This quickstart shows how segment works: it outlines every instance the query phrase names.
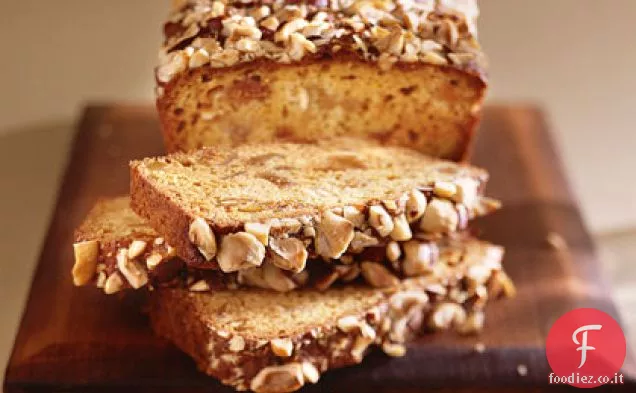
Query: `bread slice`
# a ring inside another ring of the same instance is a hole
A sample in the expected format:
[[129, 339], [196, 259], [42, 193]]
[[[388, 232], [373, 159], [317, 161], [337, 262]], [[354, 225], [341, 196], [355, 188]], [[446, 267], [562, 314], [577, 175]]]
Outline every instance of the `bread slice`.
[[235, 272], [224, 273], [218, 270], [187, 268], [185, 262], [174, 255], [174, 248], [170, 247], [163, 238], [130, 209], [128, 196], [99, 201], [76, 232], [75, 257], [73, 276], [76, 285], [94, 284], [109, 295], [129, 288], [138, 289], [149, 285], [153, 287], [184, 287], [194, 291], [204, 291], [251, 286], [283, 292], [307, 287], [325, 290], [333, 285], [366, 283], [376, 287], [392, 285], [400, 278], [428, 274], [437, 269], [444, 268], [440, 263], [440, 254], [446, 254], [449, 249], [456, 250], [456, 260], [460, 255], [460, 251], [469, 240], [465, 234], [433, 240], [411, 240], [407, 242], [392, 241], [387, 244], [368, 240], [373, 238], [359, 236], [354, 240], [352, 250], [347, 252], [339, 259], [326, 263], [321, 259], [307, 261], [303, 269], [292, 271], [279, 268], [281, 261], [268, 254], [261, 266]]
[[371, 139], [387, 144], [411, 147], [430, 155], [453, 160], [466, 159], [477, 126], [487, 86], [485, 57], [477, 40], [475, 21], [478, 13], [476, 1], [437, 0], [420, 2], [369, 1], [327, 2], [225, 2], [196, 0], [183, 2], [174, 10], [164, 28], [165, 37], [155, 74], [157, 82], [157, 105], [166, 146], [169, 152], [190, 150], [204, 146], [235, 145], [281, 140], [308, 142], [336, 136], [347, 136]]
[[404, 280], [392, 288], [378, 289], [350, 286], [335, 288], [322, 292], [309, 290], [280, 293], [251, 290], [221, 291], [202, 294], [172, 289], [161, 289], [151, 293], [150, 317], [153, 328], [158, 335], [166, 337], [194, 359], [200, 370], [239, 390], [250, 389], [260, 393], [291, 392], [308, 383], [317, 383], [321, 373], [331, 369], [360, 363], [371, 347], [380, 347], [391, 356], [404, 356], [406, 341], [419, 332], [453, 329], [463, 334], [479, 333], [484, 323], [484, 309], [487, 299], [514, 295], [514, 286], [501, 267], [502, 248], [484, 243], [473, 242], [462, 251], [462, 258], [452, 267], [429, 276]]
[[[433, 159], [408, 149], [375, 146], [348, 139], [321, 145], [275, 144], [241, 146], [234, 149], [208, 148], [186, 154], [180, 153], [165, 157], [149, 158], [131, 163], [131, 207], [176, 248], [176, 253], [192, 266], [219, 268], [225, 273], [261, 265], [266, 254], [284, 257], [287, 261], [280, 267], [293, 269], [303, 265], [305, 258], [339, 259], [360, 236], [372, 237], [381, 242], [436, 238], [465, 229], [469, 220], [498, 208], [498, 203], [482, 196], [488, 176], [483, 169]], [[291, 251], [281, 252], [281, 242], [287, 242]]]

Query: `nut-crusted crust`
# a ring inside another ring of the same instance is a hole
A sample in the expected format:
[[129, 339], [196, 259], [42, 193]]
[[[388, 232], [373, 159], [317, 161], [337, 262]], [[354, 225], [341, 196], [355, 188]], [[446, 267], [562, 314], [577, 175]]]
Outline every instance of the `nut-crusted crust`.
[[[378, 140], [382, 143], [407, 146], [431, 155], [453, 160], [466, 159], [472, 141], [486, 89], [485, 61], [476, 37], [475, 21], [477, 13], [476, 1], [362, 1], [261, 2], [191, 1], [177, 7], [165, 27], [166, 41], [161, 51], [160, 64], [156, 71], [158, 86], [157, 106], [168, 151], [187, 151], [201, 146], [234, 145], [275, 140], [310, 141], [345, 135]], [[274, 16], [279, 23], [269, 23]]]
[[[321, 259], [304, 260], [302, 265], [291, 264], [280, 255], [285, 255], [291, 260], [301, 254], [305, 259], [308, 253], [303, 242], [293, 237], [273, 238], [266, 242], [271, 248], [262, 265], [238, 272], [224, 272], [217, 270], [187, 268], [185, 263], [174, 255], [174, 249], [131, 211], [127, 196], [101, 201], [93, 208], [78, 231], [75, 245], [76, 255], [73, 273], [76, 285], [95, 284], [111, 294], [132, 287], [138, 288], [147, 284], [153, 287], [180, 287], [199, 292], [248, 286], [283, 291], [309, 287], [324, 290], [333, 285], [362, 283], [364, 278], [369, 285], [378, 286], [384, 282], [390, 283], [400, 278], [432, 273], [436, 264], [443, 264], [449, 253], [455, 254], [474, 247], [475, 242], [463, 233], [437, 238], [410, 239], [406, 242], [380, 239], [357, 230], [349, 248], [340, 259], [326, 262]], [[362, 265], [384, 265], [384, 270], [377, 268], [370, 270]], [[345, 217], [352, 218], [352, 209], [346, 209]], [[254, 231], [258, 226], [247, 226]]]
[[[150, 312], [152, 325], [156, 333], [171, 340], [180, 348], [194, 358], [200, 370], [239, 390], [268, 388], [259, 386], [264, 374], [283, 364], [310, 364], [320, 372], [361, 362], [370, 346], [381, 346], [390, 356], [401, 356], [404, 352], [403, 344], [424, 327], [430, 330], [454, 329], [461, 333], [473, 333], [479, 331], [483, 322], [483, 309], [490, 293], [491, 300], [501, 295], [492, 283], [501, 273], [502, 248], [481, 243], [469, 252], [459, 264], [436, 275], [402, 281], [397, 287], [387, 289], [337, 288], [322, 293], [300, 292], [277, 294], [254, 291], [215, 292], [210, 294], [193, 294], [186, 291], [163, 289], [152, 292]], [[490, 268], [492, 273], [475, 287], [467, 275], [471, 267]], [[264, 327], [265, 320], [278, 319], [273, 328]], [[318, 378], [314, 375], [299, 384], [313, 382]], [[296, 315], [289, 321], [283, 315]], [[234, 344], [237, 340], [241, 342], [240, 349]], [[313, 310], [305, 315], [303, 309]], [[258, 313], [263, 315], [263, 322], [259, 318]], [[282, 309], [275, 310], [278, 303]], [[291, 341], [291, 349], [286, 345]]]
[[[433, 226], [434, 232], [423, 229], [413, 221], [410, 236], [418, 237], [418, 231], [429, 235], [452, 233], [465, 228], [468, 220], [496, 209], [499, 205], [481, 196], [488, 176], [486, 172], [478, 168], [436, 160], [406, 149], [381, 147], [356, 141], [339, 139], [323, 145], [271, 144], [241, 147], [230, 150], [208, 148], [199, 151], [131, 162], [131, 205], [134, 211], [146, 219], [150, 225], [164, 235], [180, 257], [193, 266], [217, 268], [216, 260], [207, 260], [187, 235], [193, 223], [201, 217], [206, 221], [215, 235], [220, 237], [242, 231], [247, 223], [270, 223], [287, 219], [269, 236], [296, 237], [308, 242], [309, 255], [335, 258], [343, 249], [321, 251], [321, 247], [314, 248], [312, 237], [300, 230], [304, 227], [315, 228], [317, 235], [316, 246], [336, 243], [323, 241], [321, 228], [334, 220], [324, 220], [327, 214], [335, 212], [341, 216], [345, 207], [354, 206], [367, 217], [372, 206], [389, 212], [394, 219], [404, 214], [409, 193], [416, 188], [433, 200], [446, 200], [450, 208], [434, 216], [435, 220], [445, 220], [442, 224]], [[467, 182], [475, 183], [470, 206], [455, 200], [461, 195], [435, 195], [435, 182]], [[390, 238], [390, 234], [383, 234], [376, 225], [371, 234], [380, 238]], [[341, 233], [342, 237], [351, 242], [351, 233]], [[450, 221], [442, 213], [456, 216]], [[366, 222], [363, 227], [354, 230], [368, 230]], [[399, 236], [409, 235], [407, 231]]]

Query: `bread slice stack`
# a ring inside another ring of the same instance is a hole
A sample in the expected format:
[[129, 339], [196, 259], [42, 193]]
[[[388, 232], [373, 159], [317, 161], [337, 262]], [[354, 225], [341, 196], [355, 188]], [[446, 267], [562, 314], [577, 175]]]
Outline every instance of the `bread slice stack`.
[[483, 54], [476, 39], [475, 20], [478, 12], [474, 0], [388, 1], [244, 1], [178, 0], [164, 29], [166, 37], [156, 72], [159, 114], [168, 155], [130, 162], [130, 195], [98, 201], [76, 232], [72, 275], [75, 285], [91, 285], [108, 294], [148, 290], [151, 327], [193, 358], [200, 370], [236, 389], [267, 393], [291, 392], [318, 381], [325, 371], [360, 363], [375, 348], [392, 357], [405, 356], [410, 339], [424, 333], [450, 329], [459, 334], [478, 334], [484, 325], [486, 304], [499, 298], [513, 296], [516, 288], [502, 268], [503, 248], [475, 238], [470, 228], [472, 220], [498, 210], [501, 203], [486, 196], [487, 171], [457, 162], [467, 158], [486, 86]]
[[499, 202], [483, 195], [489, 175], [480, 168], [435, 159], [405, 148], [383, 147], [361, 140], [345, 139], [315, 144], [276, 143], [229, 148], [218, 147], [131, 162], [131, 195], [99, 202], [76, 232], [74, 278], [76, 285], [94, 284], [109, 295], [129, 289], [152, 288], [150, 314], [155, 332], [171, 340], [196, 360], [200, 369], [239, 390], [250, 389], [259, 392], [291, 391], [317, 380], [324, 371], [361, 362], [370, 347], [379, 347], [392, 357], [405, 354], [405, 342], [419, 332], [452, 328], [464, 335], [479, 332], [484, 322], [484, 308], [488, 300], [514, 294], [514, 287], [502, 268], [503, 248], [474, 239], [469, 232], [469, 221], [499, 209]]

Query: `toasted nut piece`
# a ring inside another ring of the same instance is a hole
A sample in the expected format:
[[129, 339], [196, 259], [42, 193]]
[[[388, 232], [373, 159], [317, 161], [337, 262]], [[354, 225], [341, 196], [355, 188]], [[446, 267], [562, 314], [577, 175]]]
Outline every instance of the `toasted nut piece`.
[[79, 286], [88, 284], [94, 276], [97, 270], [97, 263], [99, 251], [99, 242], [94, 240], [90, 241], [85, 241], [76, 243], [73, 245], [75, 262], [72, 271], [74, 285]]
[[300, 363], [290, 363], [278, 366], [270, 366], [262, 369], [250, 383], [250, 389], [257, 393], [285, 393], [292, 392], [301, 388], [304, 384], [304, 379], [303, 368]]
[[357, 336], [353, 345], [351, 349], [351, 354], [354, 360], [358, 363], [362, 361], [365, 352], [369, 346], [374, 340], [361, 336]]
[[146, 265], [149, 270], [153, 270], [163, 261], [163, 257], [160, 254], [156, 253], [152, 253], [146, 260]]
[[315, 238], [316, 234], [316, 231], [314, 227], [312, 226], [305, 226], [303, 229], [303, 236], [310, 238]]
[[391, 309], [395, 311], [408, 312], [411, 308], [416, 307], [424, 306], [428, 303], [429, 299], [428, 295], [424, 292], [414, 291], [409, 291], [405, 292], [399, 292], [393, 295], [390, 299], [390, 305]]
[[385, 267], [379, 263], [369, 262], [362, 262], [361, 267], [361, 272], [363, 276], [368, 283], [374, 287], [379, 288], [389, 287], [394, 286], [399, 284], [399, 279], [394, 275]]
[[356, 228], [363, 228], [366, 222], [365, 215], [357, 207], [351, 206], [345, 206], [343, 209], [343, 217], [353, 223]]
[[148, 282], [148, 276], [146, 271], [134, 261], [128, 259], [128, 250], [124, 249], [120, 249], [116, 256], [117, 266], [122, 275], [123, 275], [130, 284], [132, 288], [137, 289], [147, 284]]
[[303, 242], [296, 238], [288, 238], [280, 239], [272, 238], [269, 245], [272, 252], [270, 261], [276, 266], [285, 270], [290, 270], [295, 272], [299, 272], [305, 269], [308, 253]]
[[344, 282], [348, 282], [352, 281], [357, 278], [360, 274], [361, 270], [358, 264], [351, 264], [349, 265], [340, 265], [334, 266], [334, 270], [338, 273], [340, 279]]
[[208, 284], [205, 280], [200, 280], [192, 284], [189, 288], [189, 290], [193, 292], [206, 292], [210, 290], [210, 286]]
[[399, 209], [398, 203], [394, 200], [393, 199], [389, 200], [386, 200], [382, 201], [382, 203], [387, 212], [391, 215], [396, 215]]
[[291, 279], [299, 286], [305, 286], [309, 280], [310, 275], [308, 271], [307, 270], [303, 270], [303, 271], [297, 273], [292, 276]]
[[405, 215], [402, 214], [394, 218], [394, 230], [390, 233], [390, 237], [394, 240], [399, 241], [406, 241], [412, 239], [412, 232], [408, 222]]
[[497, 298], [503, 296], [510, 298], [516, 296], [516, 289], [514, 284], [510, 277], [503, 271], [495, 271], [492, 277], [488, 283], [488, 292], [492, 298]]
[[379, 240], [376, 237], [370, 236], [363, 232], [356, 231], [352, 240], [349, 246], [349, 250], [354, 253], [358, 253], [363, 252], [364, 248], [376, 246], [379, 244]]
[[99, 288], [104, 288], [107, 278], [106, 274], [104, 271], [100, 271], [98, 274], [98, 276], [96, 282], [96, 287]]
[[343, 317], [337, 320], [337, 327], [342, 331], [346, 333], [359, 330], [360, 324], [361, 326], [361, 321], [356, 317], [351, 315]]
[[262, 267], [263, 271], [263, 277], [269, 288], [273, 289], [280, 292], [287, 292], [296, 288], [297, 287], [296, 283], [281, 270], [277, 267], [269, 263], [265, 263]]
[[304, 376], [305, 381], [308, 382], [313, 383], [313, 384], [317, 383], [320, 377], [320, 374], [318, 370], [312, 363], [306, 361], [302, 363], [302, 372]]
[[262, 265], [265, 255], [265, 247], [254, 235], [244, 232], [239, 232], [234, 234], [230, 234], [223, 237], [217, 259], [220, 268], [224, 273], [231, 272]]
[[146, 242], [142, 240], [133, 240], [129, 246], [128, 251], [128, 258], [131, 259], [135, 259], [140, 256], [144, 252], [147, 245], [147, 242]]
[[401, 254], [401, 250], [399, 245], [396, 241], [393, 241], [389, 242], [386, 249], [386, 253], [387, 259], [391, 262], [395, 262], [400, 259]]
[[245, 232], [249, 233], [255, 236], [263, 245], [267, 246], [270, 232], [271, 224], [267, 223], [246, 223], [244, 226]]
[[385, 237], [389, 235], [393, 231], [394, 227], [393, 219], [383, 207], [379, 205], [374, 205], [369, 208], [369, 222], [370, 226], [376, 230], [380, 236]]
[[339, 273], [335, 270], [333, 270], [321, 277], [315, 281], [314, 286], [317, 290], [323, 291], [327, 289], [339, 278]]
[[273, 352], [276, 356], [283, 357], [290, 357], [293, 352], [293, 344], [291, 338], [278, 338], [270, 340], [270, 346]]
[[376, 336], [376, 333], [374, 329], [367, 322], [363, 321], [362, 321], [359, 327], [360, 328], [360, 332], [363, 337], [373, 340], [375, 340]]
[[245, 341], [243, 337], [236, 335], [230, 339], [228, 343], [229, 347], [229, 350], [233, 352], [237, 352], [242, 351], [245, 347]]
[[464, 323], [456, 327], [458, 333], [465, 335], [475, 334], [481, 332], [483, 329], [485, 321], [485, 313], [480, 310], [476, 310], [468, 315]]
[[492, 270], [486, 266], [482, 265], [472, 265], [467, 268], [466, 275], [469, 284], [469, 288], [473, 288], [484, 284], [488, 281], [492, 274]]
[[260, 25], [263, 27], [272, 31], [276, 31], [280, 24], [279, 20], [274, 16], [271, 16], [261, 21]]
[[477, 195], [479, 187], [479, 183], [475, 179], [469, 178], [462, 178], [455, 181], [456, 189], [456, 193], [453, 198], [453, 200], [466, 206], [470, 207], [474, 204], [477, 199]]
[[434, 186], [433, 192], [438, 196], [442, 198], [453, 198], [457, 192], [457, 188], [455, 184], [451, 182], [441, 181], [437, 181]]
[[420, 227], [423, 231], [436, 233], [443, 232], [453, 232], [457, 230], [458, 224], [458, 215], [456, 209], [450, 201], [441, 199], [434, 198], [429, 204], [420, 222]]
[[405, 356], [406, 352], [406, 347], [402, 344], [387, 342], [386, 342], [382, 344], [382, 349], [384, 353], [392, 357], [401, 357]]
[[317, 235], [315, 239], [315, 247], [317, 254], [324, 257], [336, 259], [341, 257], [348, 247], [354, 237], [354, 226], [350, 221], [337, 215], [330, 211], [326, 211], [323, 215], [320, 223], [317, 229]]
[[429, 318], [429, 327], [435, 330], [444, 330], [453, 326], [457, 327], [462, 325], [466, 320], [466, 313], [463, 307], [456, 303], [445, 302], [437, 305], [433, 310]]
[[423, 216], [427, 206], [427, 200], [424, 194], [420, 190], [414, 189], [408, 194], [408, 198], [406, 204], [406, 216], [409, 223], [413, 223], [419, 219]]
[[108, 277], [104, 285], [104, 293], [108, 295], [116, 293], [123, 289], [123, 281], [119, 273], [115, 272]]
[[405, 256], [402, 266], [403, 273], [409, 277], [421, 275], [431, 272], [433, 265], [436, 261], [437, 257], [437, 247], [431, 243], [424, 243], [413, 240], [408, 242], [404, 243], [403, 247]]
[[189, 239], [198, 249], [207, 261], [209, 261], [213, 259], [217, 252], [217, 245], [214, 233], [206, 221], [202, 217], [197, 217], [191, 224], [189, 230]]
[[165, 241], [163, 237], [158, 237], [155, 239], [154, 240], [153, 244], [159, 246], [159, 245], [163, 245]]
[[255, 267], [251, 268], [238, 271], [237, 276], [237, 281], [239, 284], [244, 285], [265, 289], [271, 289], [269, 285], [265, 280], [264, 275], [264, 269], [261, 267]]

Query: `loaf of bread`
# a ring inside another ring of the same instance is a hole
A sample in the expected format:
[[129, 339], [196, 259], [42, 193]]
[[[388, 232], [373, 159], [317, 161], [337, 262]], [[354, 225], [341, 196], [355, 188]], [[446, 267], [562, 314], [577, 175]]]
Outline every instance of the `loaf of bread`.
[[234, 145], [279, 140], [306, 142], [342, 135], [371, 139], [387, 144], [407, 146], [433, 156], [454, 160], [465, 159], [473, 138], [486, 89], [485, 60], [476, 38], [477, 0], [371, 1], [367, 0], [265, 1], [231, 1], [191, 0], [178, 2], [164, 27], [165, 38], [156, 70], [157, 106], [168, 151], [185, 151], [205, 146]]
[[214, 268], [229, 272], [260, 266], [266, 255], [279, 256], [281, 268], [296, 270], [303, 266], [307, 258], [339, 259], [362, 238], [374, 238], [379, 242], [435, 239], [465, 229], [470, 219], [496, 209], [499, 204], [482, 196], [488, 176], [485, 171], [477, 168], [434, 159], [404, 148], [382, 147], [358, 143], [351, 145], [306, 145], [274, 143], [261, 145], [246, 145], [232, 149], [210, 148], [158, 158], [149, 158], [131, 163], [131, 207], [168, 241], [179, 256], [192, 266]]
[[487, 300], [514, 294], [514, 286], [499, 264], [503, 249], [483, 243], [472, 243], [459, 262], [437, 275], [408, 279], [389, 289], [378, 289], [350, 286], [335, 288], [322, 292], [309, 290], [284, 293], [254, 290], [219, 291], [201, 294], [182, 290], [164, 289], [151, 292], [150, 318], [156, 334], [169, 339], [195, 360], [200, 370], [239, 390], [250, 389], [258, 393], [291, 392], [307, 384], [317, 382], [321, 374], [327, 370], [360, 363], [370, 348], [377, 346], [390, 356], [404, 356], [405, 342], [417, 333], [428, 330], [454, 329], [463, 335], [481, 331], [484, 321], [484, 307]]
[[76, 232], [75, 261], [72, 274], [76, 285], [92, 284], [103, 289], [106, 294], [112, 294], [128, 288], [139, 289], [148, 285], [155, 288], [168, 287], [180, 287], [199, 292], [242, 287], [255, 287], [285, 292], [300, 288], [311, 288], [325, 290], [332, 286], [361, 284], [366, 283], [374, 287], [384, 287], [393, 285], [401, 278], [432, 274], [446, 267], [444, 262], [456, 263], [461, 257], [465, 249], [473, 247], [473, 241], [465, 234], [444, 237], [438, 240], [417, 240], [380, 242], [371, 237], [358, 234], [347, 252], [339, 259], [326, 263], [322, 259], [308, 260], [301, 269], [290, 270], [281, 268], [281, 261], [271, 255], [266, 255], [262, 265], [249, 269], [226, 273], [218, 270], [187, 268], [183, 260], [175, 256], [173, 248], [130, 209], [128, 196], [99, 201]]

